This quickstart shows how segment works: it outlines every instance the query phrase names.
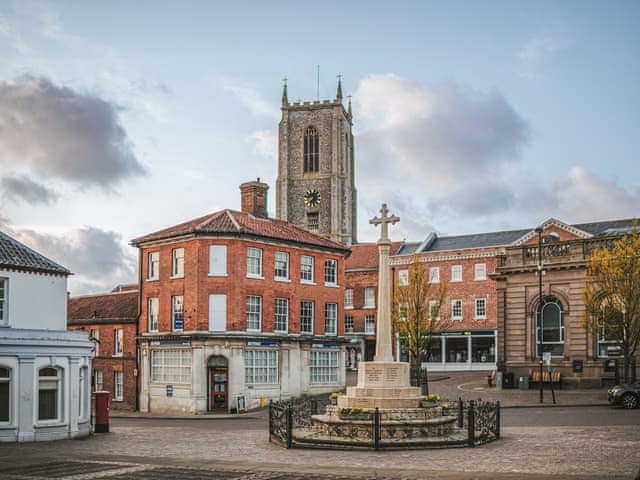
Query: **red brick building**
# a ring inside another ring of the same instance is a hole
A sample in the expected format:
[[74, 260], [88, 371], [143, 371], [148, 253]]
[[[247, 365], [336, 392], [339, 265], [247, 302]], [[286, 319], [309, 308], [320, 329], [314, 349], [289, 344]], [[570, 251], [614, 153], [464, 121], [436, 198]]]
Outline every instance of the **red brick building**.
[[138, 302], [139, 292], [136, 285], [124, 285], [116, 287], [112, 293], [79, 296], [68, 299], [67, 330], [82, 330], [88, 332], [90, 338], [95, 340], [95, 356], [92, 366], [92, 384], [94, 390], [106, 390], [111, 392], [111, 405], [112, 409], [135, 410], [136, 406], [136, 332], [138, 313]]
[[242, 211], [224, 210], [134, 239], [131, 243], [140, 249], [141, 295], [141, 313], [139, 321], [140, 371], [140, 411], [174, 411], [197, 412], [232, 409], [244, 401], [248, 407], [256, 406], [260, 400], [332, 391], [344, 387], [344, 261], [349, 252], [347, 247], [286, 222], [268, 218], [266, 212], [266, 183], [250, 182], [242, 185]]

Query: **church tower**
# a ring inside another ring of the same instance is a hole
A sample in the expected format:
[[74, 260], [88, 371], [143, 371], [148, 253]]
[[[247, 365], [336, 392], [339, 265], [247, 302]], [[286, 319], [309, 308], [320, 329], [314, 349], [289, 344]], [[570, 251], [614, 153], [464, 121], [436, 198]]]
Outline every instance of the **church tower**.
[[278, 173], [276, 188], [276, 214], [279, 219], [285, 220], [339, 242], [349, 245], [356, 243], [357, 201], [355, 182], [351, 100], [346, 110], [342, 103], [342, 86], [339, 78], [335, 100], [289, 103], [288, 98], [286, 80], [283, 89], [279, 138]]

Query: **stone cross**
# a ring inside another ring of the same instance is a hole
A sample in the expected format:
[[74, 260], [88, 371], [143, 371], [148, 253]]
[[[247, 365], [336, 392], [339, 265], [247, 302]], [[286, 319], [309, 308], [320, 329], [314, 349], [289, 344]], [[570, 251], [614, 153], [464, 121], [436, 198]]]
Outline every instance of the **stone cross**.
[[376, 225], [381, 224], [381, 234], [378, 243], [385, 242], [389, 242], [388, 231], [388, 224], [394, 224], [399, 222], [400, 218], [393, 215], [392, 216], [388, 216], [389, 211], [386, 203], [383, 203], [381, 209], [380, 208], [381, 217], [375, 217], [370, 220], [370, 224]]

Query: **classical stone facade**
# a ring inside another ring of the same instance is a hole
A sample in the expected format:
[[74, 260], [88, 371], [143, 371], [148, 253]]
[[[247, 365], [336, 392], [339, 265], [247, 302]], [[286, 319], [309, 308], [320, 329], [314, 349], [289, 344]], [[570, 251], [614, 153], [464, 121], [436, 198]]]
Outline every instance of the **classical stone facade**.
[[279, 153], [276, 204], [277, 217], [336, 241], [349, 245], [356, 242], [356, 211], [357, 197], [355, 185], [354, 158], [351, 107], [345, 109], [342, 103], [341, 85], [336, 99], [292, 104], [288, 102], [285, 85], [282, 104], [282, 116], [279, 126]]

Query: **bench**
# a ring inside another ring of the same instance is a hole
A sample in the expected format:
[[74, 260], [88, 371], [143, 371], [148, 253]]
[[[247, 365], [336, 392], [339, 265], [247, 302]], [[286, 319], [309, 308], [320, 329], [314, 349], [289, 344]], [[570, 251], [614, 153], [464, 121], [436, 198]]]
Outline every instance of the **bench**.
[[[542, 374], [542, 382], [545, 383], [556, 384], [561, 388], [561, 373], [558, 371], [552, 371], [550, 374], [548, 371], [544, 370]], [[540, 374], [539, 370], [530, 370], [530, 383], [540, 383]]]
[[496, 370], [492, 370], [489, 374], [488, 373], [487, 380], [489, 387], [492, 387], [495, 380], [496, 374]]

